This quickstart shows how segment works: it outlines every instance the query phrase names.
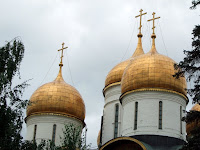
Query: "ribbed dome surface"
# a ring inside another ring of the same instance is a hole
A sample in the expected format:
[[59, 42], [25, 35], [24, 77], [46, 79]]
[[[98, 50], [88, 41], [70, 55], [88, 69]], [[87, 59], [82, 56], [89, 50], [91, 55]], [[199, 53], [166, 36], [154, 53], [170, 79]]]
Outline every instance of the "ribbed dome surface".
[[166, 56], [160, 54], [156, 51], [154, 43], [151, 50], [149, 53], [140, 56], [132, 60], [124, 72], [121, 83], [121, 90], [122, 94], [124, 94], [130, 91], [141, 89], [147, 89], [151, 88], [158, 89], [163, 89], [177, 92], [182, 94], [186, 96], [186, 81], [184, 77], [180, 77], [179, 79], [174, 78], [173, 75], [174, 75], [176, 71], [174, 67], [175, 62], [170, 58]]
[[30, 115], [49, 113], [69, 116], [74, 117], [84, 122], [85, 114], [85, 107], [84, 102], [81, 96], [77, 90], [73, 87], [65, 82], [62, 77], [61, 68], [56, 79], [52, 82], [43, 85], [36, 90], [31, 97], [29, 106], [27, 108], [27, 117], [32, 116]]

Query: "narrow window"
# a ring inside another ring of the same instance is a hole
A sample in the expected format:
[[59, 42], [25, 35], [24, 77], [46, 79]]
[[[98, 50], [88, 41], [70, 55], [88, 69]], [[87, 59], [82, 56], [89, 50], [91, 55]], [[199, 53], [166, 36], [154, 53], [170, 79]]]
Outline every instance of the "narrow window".
[[162, 109], [163, 105], [162, 107], [162, 101], [159, 101], [159, 129], [162, 129]]
[[119, 104], [116, 104], [115, 107], [115, 117], [114, 130], [114, 138], [116, 138], [118, 134], [118, 123], [119, 109]]
[[34, 128], [33, 141], [34, 143], [36, 138], [37, 125], [35, 125]]
[[180, 106], [180, 132], [182, 135], [182, 106]]
[[134, 126], [134, 130], [138, 129], [137, 128], [137, 124], [138, 114], [138, 102], [135, 102], [135, 113]]
[[54, 124], [53, 127], [52, 138], [52, 142], [55, 143], [55, 139], [56, 131], [56, 124]]

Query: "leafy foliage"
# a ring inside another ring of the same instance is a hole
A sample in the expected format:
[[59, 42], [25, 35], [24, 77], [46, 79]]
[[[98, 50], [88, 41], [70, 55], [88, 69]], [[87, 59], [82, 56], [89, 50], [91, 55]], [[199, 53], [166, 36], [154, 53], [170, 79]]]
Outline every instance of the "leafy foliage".
[[[190, 110], [192, 111], [187, 112], [187, 116], [185, 117], [183, 117], [182, 121], [185, 121], [186, 123], [190, 123], [194, 121], [194, 120], [199, 120], [200, 121], [200, 112], [198, 111]], [[199, 119], [198, 119], [198, 118], [199, 118]]]
[[86, 145], [85, 140], [85, 135], [84, 133], [81, 137], [82, 129], [82, 128], [73, 124], [67, 124], [63, 130], [63, 136], [61, 137], [60, 138], [61, 145], [60, 146], [56, 146], [55, 143], [50, 140], [46, 141], [46, 140], [37, 141], [37, 143], [33, 141], [25, 141], [23, 144], [22, 149], [25, 150], [89, 150], [87, 149], [91, 146], [90, 145]]
[[17, 149], [16, 150], [20, 149], [23, 143], [22, 140], [20, 133], [22, 129], [23, 117], [23, 112], [22, 112], [25, 107], [27, 103], [27, 100], [23, 100], [21, 99], [25, 88], [28, 86], [27, 81], [24, 82], [14, 87], [12, 87], [12, 82], [14, 77], [18, 74], [20, 78], [19, 67], [20, 69], [20, 64], [24, 56], [24, 46], [22, 42], [18, 40], [14, 39], [16, 40], [9, 42], [4, 46], [0, 48], [0, 123], [0, 149], [3, 150], [13, 150]]
[[82, 129], [80, 126], [77, 126], [73, 124], [67, 124], [66, 126], [65, 124], [65, 129], [63, 131], [63, 138], [61, 138], [61, 143], [62, 143], [61, 147], [57, 147], [58, 149], [59, 150], [66, 150], [64, 149], [69, 150], [77, 150], [75, 149], [82, 150], [87, 150], [90, 146], [91, 145], [86, 145], [85, 141], [86, 139], [85, 134], [83, 134], [83, 137], [81, 137]]
[[42, 141], [39, 143], [37, 143], [33, 141], [24, 141], [24, 142], [21, 147], [21, 150], [44, 150], [46, 147], [46, 150], [55, 150], [53, 149], [49, 149], [52, 148], [48, 145], [50, 144], [46, 144], [48, 143], [44, 140], [40, 140]]

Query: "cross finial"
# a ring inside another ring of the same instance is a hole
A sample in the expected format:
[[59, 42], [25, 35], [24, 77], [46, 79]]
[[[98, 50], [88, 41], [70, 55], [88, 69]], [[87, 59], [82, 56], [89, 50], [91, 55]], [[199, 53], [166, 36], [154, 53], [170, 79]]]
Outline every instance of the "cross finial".
[[136, 16], [135, 17], [135, 18], [140, 17], [140, 23], [139, 30], [139, 34], [141, 34], [142, 22], [141, 24], [142, 19], [142, 15], [144, 15], [148, 13], [146, 12], [147, 13], [142, 13], [143, 10], [142, 9], [138, 12], [140, 12], [140, 15]]
[[153, 14], [152, 12], [153, 18], [148, 20], [149, 21], [153, 21], [153, 25], [152, 30], [153, 28], [153, 34], [151, 35], [155, 35], [155, 29], [154, 31], [155, 27], [155, 20], [160, 18], [161, 17], [156, 17], [155, 19], [155, 14], [157, 13], [153, 12]]
[[63, 65], [62, 61], [63, 55], [63, 50], [68, 48], [69, 47], [64, 47], [64, 43], [65, 45], [64, 41], [62, 44], [62, 48], [57, 51], [61, 51], [61, 58], [60, 56], [61, 60], [59, 66], [62, 67]]

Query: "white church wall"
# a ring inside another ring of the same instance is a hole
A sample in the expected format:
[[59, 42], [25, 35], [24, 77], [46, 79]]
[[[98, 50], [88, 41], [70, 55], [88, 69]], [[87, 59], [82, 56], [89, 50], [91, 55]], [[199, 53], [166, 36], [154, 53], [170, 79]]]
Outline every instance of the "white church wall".
[[60, 137], [63, 137], [63, 130], [65, 125], [71, 123], [72, 123], [76, 126], [81, 126], [81, 128], [83, 127], [82, 123], [78, 120], [76, 119], [63, 116], [53, 115], [39, 115], [35, 116], [30, 116], [27, 120], [27, 130], [26, 137], [25, 139], [30, 141], [33, 140], [34, 134], [34, 129], [35, 125], [37, 125], [35, 141], [40, 142], [41, 139], [48, 140], [52, 140], [53, 130], [53, 125], [56, 124], [55, 140], [55, 144], [58, 145], [60, 145]]
[[121, 134], [120, 132], [121, 124], [121, 115], [122, 109], [121, 105], [119, 101], [119, 97], [121, 93], [121, 89], [120, 85], [114, 85], [116, 86], [109, 87], [105, 92], [105, 101], [103, 117], [103, 121], [102, 136], [102, 144], [104, 144], [108, 141], [114, 138], [114, 134], [115, 114], [115, 107], [117, 103], [119, 106], [118, 126], [118, 136], [122, 135]]
[[[139, 92], [131, 93], [123, 97], [122, 101], [123, 113], [122, 136], [145, 135], [147, 134], [152, 135], [160, 135], [178, 138], [181, 139], [186, 140], [186, 125], [183, 121], [182, 123], [182, 135], [181, 132], [180, 106], [182, 106], [182, 111], [183, 110], [186, 110], [186, 103], [185, 99], [181, 96], [177, 94], [167, 92], [151, 91], [141, 91], [143, 92]], [[159, 101], [162, 101], [162, 129], [159, 129]], [[135, 102], [138, 102], [138, 109], [137, 128], [138, 129], [134, 130], [135, 110]], [[182, 116], [185, 116], [184, 115], [183, 111], [182, 112]]]

